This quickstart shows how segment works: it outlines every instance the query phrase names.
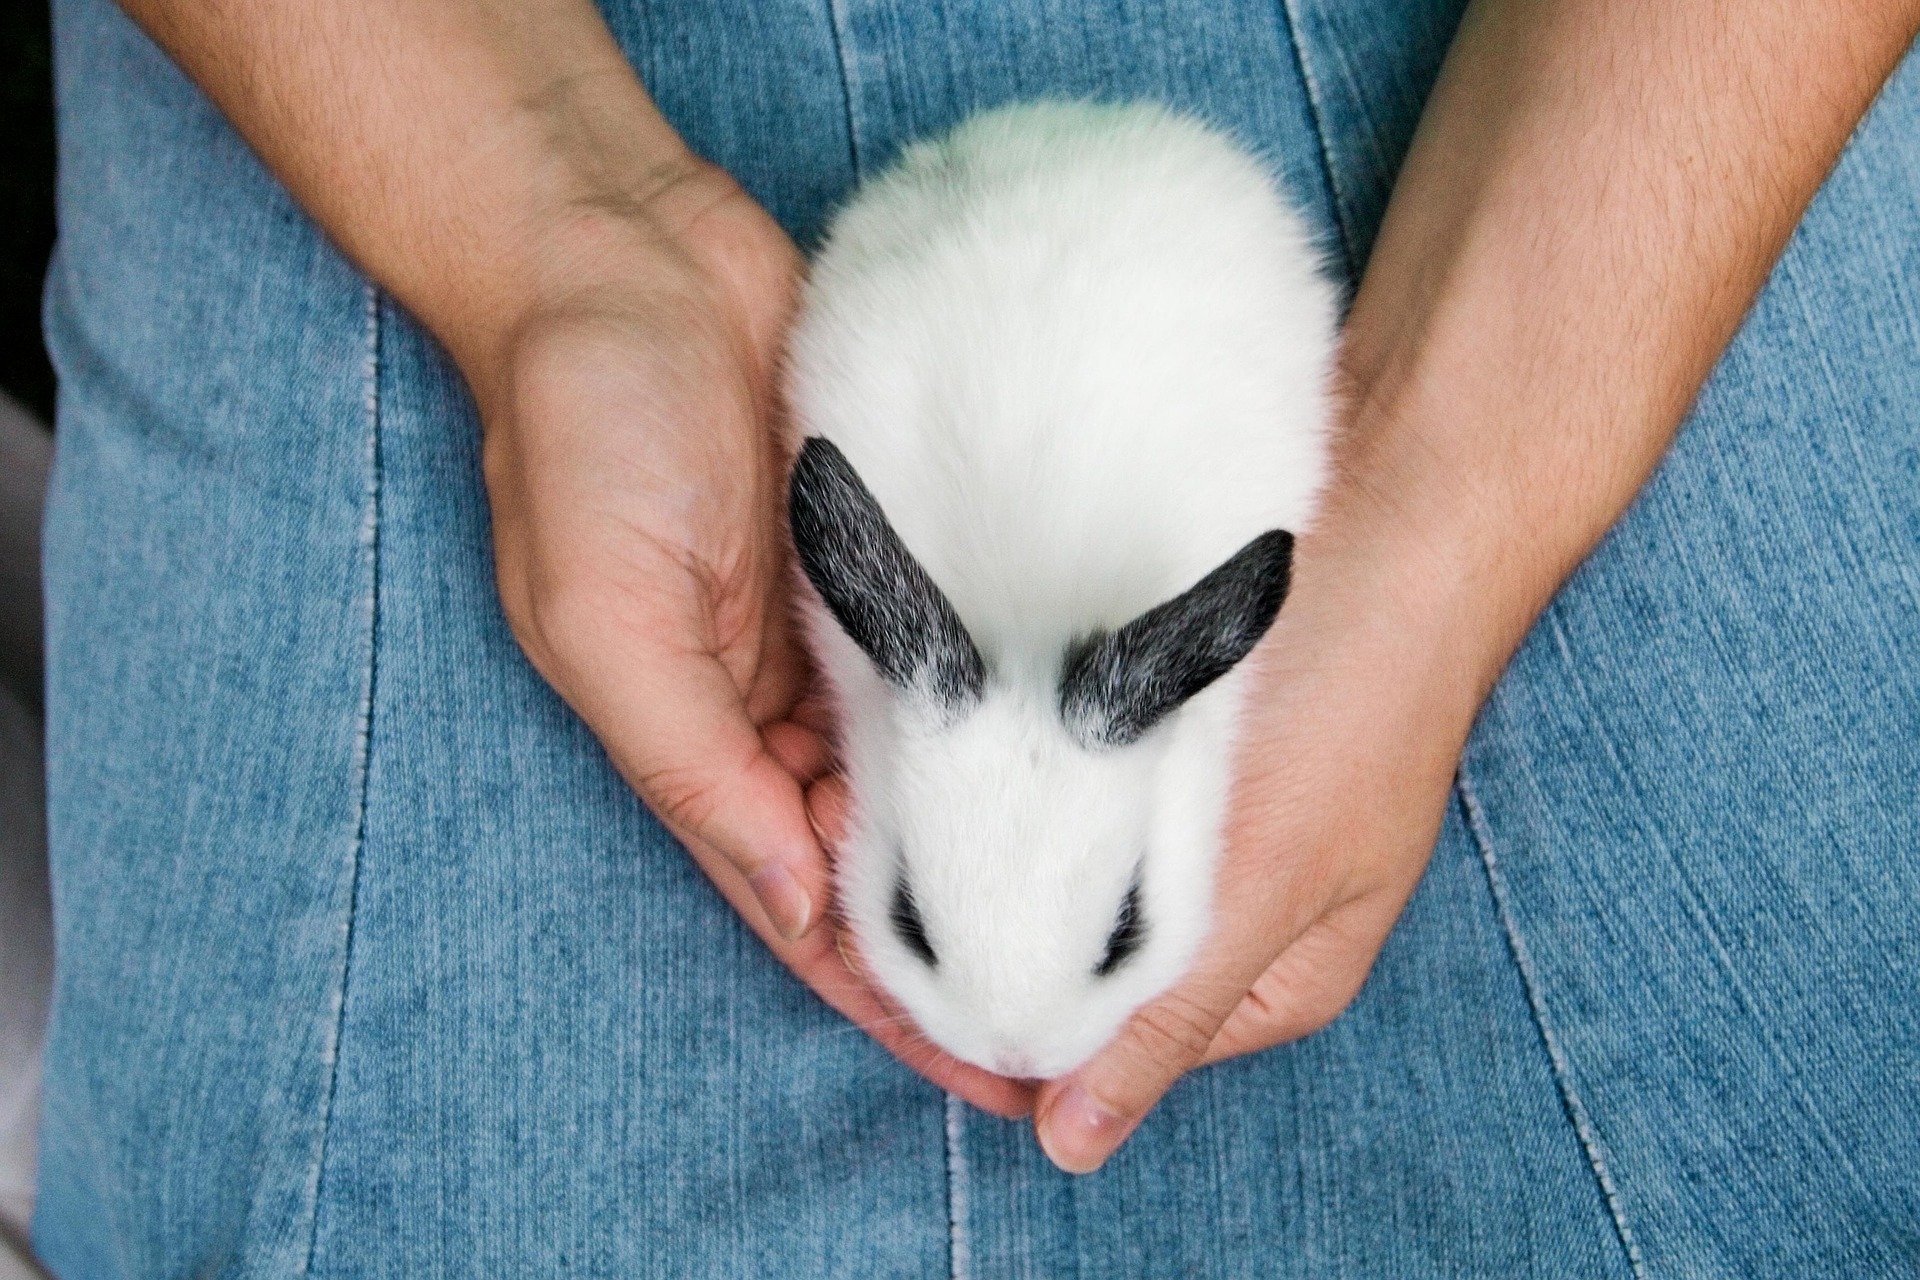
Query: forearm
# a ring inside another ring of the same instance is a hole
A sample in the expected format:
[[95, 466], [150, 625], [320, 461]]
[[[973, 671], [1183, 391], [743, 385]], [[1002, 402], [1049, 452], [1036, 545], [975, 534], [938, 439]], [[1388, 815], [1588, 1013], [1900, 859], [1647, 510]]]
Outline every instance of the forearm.
[[526, 299], [538, 293], [547, 275], [566, 271], [567, 237], [556, 230], [580, 226], [588, 236], [597, 213], [641, 202], [684, 173], [690, 157], [635, 79], [590, 0], [393, 0], [370, 5], [293, 0], [233, 4], [210, 0], [122, 0], [128, 10], [213, 98], [300, 202], [348, 254], [437, 333], [472, 377], [488, 365]]
[[1454, 676], [1437, 696], [1468, 717], [1552, 592], [1624, 509], [1650, 473], [1857, 121], [1920, 27], [1920, 3], [1727, 4], [1719, 0], [1478, 0], [1470, 8], [1409, 154], [1350, 320], [1347, 359], [1356, 404], [1328, 539], [1356, 563], [1368, 541], [1412, 546], [1384, 585], [1408, 610]]

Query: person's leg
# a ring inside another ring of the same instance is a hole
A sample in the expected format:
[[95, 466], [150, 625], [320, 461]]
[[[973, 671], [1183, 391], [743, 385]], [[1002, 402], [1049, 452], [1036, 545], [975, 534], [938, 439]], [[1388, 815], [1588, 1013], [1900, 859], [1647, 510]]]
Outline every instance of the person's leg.
[[[49, 287], [49, 326], [64, 385], [49, 539], [52, 865], [60, 936], [36, 1240], [59, 1275], [705, 1276], [944, 1275], [950, 1250], [943, 1101], [819, 1003], [772, 961], [641, 806], [511, 643], [494, 595], [474, 422], [464, 391], [431, 343], [329, 248], [204, 99], [107, 0], [62, 0], [57, 31], [63, 134], [62, 244]], [[614, 20], [652, 85], [699, 148], [734, 171], [795, 230], [806, 234], [849, 179], [845, 108], [824, 5], [708, 0], [619, 8]]]
[[[68, 100], [68, 227], [51, 309], [69, 389], [54, 536], [55, 849], [63, 948], [40, 1238], [75, 1275], [199, 1269], [396, 1273], [1175, 1275], [1622, 1275], [1640, 1255], [1732, 1275], [1776, 1232], [1841, 1242], [1840, 1258], [1884, 1258], [1886, 1214], [1846, 1224], [1847, 1176], [1898, 1206], [1891, 1138], [1870, 1158], [1716, 1174], [1698, 1156], [1767, 1141], [1751, 1121], [1827, 1091], [1836, 1112], [1787, 1136], [1849, 1133], [1868, 1112], [1847, 1100], [1914, 1059], [1888, 1003], [1913, 974], [1861, 959], [1916, 914], [1910, 860], [1878, 871], [1879, 931], [1814, 932], [1881, 1039], [1882, 1061], [1732, 1060], [1756, 1093], [1695, 1111], [1698, 1065], [1639, 1049], [1689, 1035], [1698, 985], [1636, 986], [1675, 971], [1733, 982], [1756, 1014], [1704, 1038], [1719, 1049], [1824, 1025], [1766, 998], [1820, 982], [1803, 950], [1751, 951], [1769, 902], [1744, 892], [1676, 920], [1674, 871], [1790, 864], [1815, 903], [1844, 901], [1862, 851], [1888, 839], [1888, 786], [1914, 789], [1889, 726], [1915, 723], [1910, 656], [1888, 641], [1859, 655], [1880, 703], [1838, 679], [1797, 684], [1793, 764], [1844, 777], [1862, 743], [1874, 765], [1782, 817], [1763, 807], [1787, 767], [1739, 681], [1705, 677], [1817, 652], [1823, 627], [1889, 607], [1874, 572], [1912, 584], [1912, 436], [1912, 315], [1887, 274], [1914, 266], [1885, 185], [1913, 123], [1911, 72], [1855, 150], [1781, 275], [1812, 269], [1805, 245], [1865, 221], [1852, 313], [1777, 282], [1655, 489], [1533, 638], [1479, 731], [1433, 868], [1355, 1010], [1305, 1044], [1196, 1075], [1101, 1175], [1073, 1181], [1044, 1164], [1026, 1131], [947, 1105], [807, 998], [736, 926], [516, 655], [492, 605], [469, 410], [433, 349], [332, 256], [199, 99], [101, 0], [68, 0], [61, 59]], [[978, 105], [1050, 93], [1160, 97], [1201, 110], [1267, 149], [1346, 271], [1361, 259], [1458, 5], [1239, 0], [1098, 9], [1080, 0], [667, 4], [615, 4], [614, 26], [673, 117], [804, 236], [853, 176]], [[1688, 580], [1662, 539], [1745, 550], [1773, 536], [1773, 596]], [[1631, 650], [1663, 639], [1575, 625], [1583, 608], [1640, 618], [1655, 587], [1685, 604], [1684, 659], [1640, 667]], [[1756, 433], [1787, 463], [1756, 486], [1735, 459], [1762, 401], [1767, 343], [1787, 348], [1786, 430]], [[1816, 530], [1811, 456], [1843, 472], [1880, 521]], [[1661, 696], [1692, 708], [1697, 775], [1675, 781], [1646, 715]], [[1773, 505], [1658, 496], [1701, 456]], [[1646, 833], [1618, 823], [1664, 813], [1686, 857], [1649, 880]], [[1765, 834], [1836, 815], [1824, 851]], [[1670, 796], [1608, 791], [1650, 764]], [[1702, 1228], [1753, 1204], [1732, 1244]], [[1842, 547], [1860, 574], [1820, 571]]]
[[[1612, 1225], [1561, 1102], [1471, 848], [1456, 827], [1376, 989], [1395, 991], [1303, 1049], [1209, 1072], [1179, 1093], [1107, 1173], [1075, 1182], [1045, 1165], [1027, 1132], [943, 1102], [815, 1004], [740, 930], [515, 653], [493, 605], [470, 413], [451, 373], [413, 327], [340, 264], [195, 93], [101, 0], [71, 0], [63, 14], [62, 77], [68, 88], [67, 234], [49, 308], [68, 388], [54, 534], [55, 847], [63, 946], [40, 1240], [76, 1275], [211, 1268], [386, 1273], [603, 1271], [637, 1274], [1244, 1274], [1250, 1254], [1308, 1274], [1523, 1273], [1528, 1258], [1565, 1273], [1606, 1274], [1618, 1254]], [[1354, 256], [1353, 212], [1300, 34], [1280, 5], [1202, 1], [1116, 13], [1078, 4], [614, 5], [614, 27], [671, 115], [804, 238], [852, 177], [973, 108], [1044, 93], [1159, 97], [1200, 110], [1267, 151], [1343, 266]], [[1382, 13], [1379, 65], [1357, 80], [1413, 101], [1442, 44], [1434, 22]]]
[[[1542, 618], [1494, 695], [1470, 743], [1435, 871], [1353, 1016], [1368, 1018], [1383, 1001], [1463, 826], [1483, 870], [1565, 1104], [1635, 1270], [1648, 1275], [1780, 1276], [1900, 1274], [1920, 1265], [1920, 944], [1920, 387], [1920, 56], [1908, 56], [1827, 182], [1652, 484]], [[1364, 254], [1408, 120], [1400, 78], [1376, 75], [1383, 31], [1334, 3], [1307, 3], [1301, 26], [1352, 243]]]
[[62, 136], [61, 243], [48, 282], [48, 335], [62, 384], [47, 530], [49, 835], [56, 914], [56, 996], [48, 1044], [36, 1242], [58, 1274], [89, 1277], [169, 1274], [246, 1265], [292, 1270], [298, 1258], [296, 1211], [316, 1155], [357, 825], [354, 789], [370, 578], [364, 546], [363, 291], [176, 71], [109, 4], [86, 0], [60, 8], [56, 33]]
[[1482, 717], [1461, 773], [1461, 797], [1570, 1106], [1584, 1120], [1588, 1149], [1614, 1185], [1614, 1208], [1650, 1276], [1892, 1276], [1920, 1270], [1920, 57], [1909, 55], [1821, 192], [1658, 475], [1619, 527], [1550, 607]]

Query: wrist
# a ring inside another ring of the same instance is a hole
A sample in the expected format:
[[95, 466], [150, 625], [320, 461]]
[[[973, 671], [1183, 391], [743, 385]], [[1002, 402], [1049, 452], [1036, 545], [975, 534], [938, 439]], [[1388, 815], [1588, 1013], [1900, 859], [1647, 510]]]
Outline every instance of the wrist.
[[1585, 549], [1584, 523], [1563, 512], [1544, 523], [1504, 488], [1514, 477], [1501, 474], [1497, 459], [1476, 450], [1475, 420], [1464, 396], [1444, 414], [1409, 400], [1357, 398], [1340, 437], [1333, 480], [1297, 558], [1303, 584], [1315, 590], [1316, 631], [1348, 651], [1336, 661], [1362, 682], [1419, 711], [1412, 721], [1461, 740], [1532, 623]]
[[484, 133], [485, 166], [473, 166], [460, 209], [425, 212], [422, 235], [408, 238], [426, 250], [384, 279], [400, 301], [440, 340], [485, 408], [521, 334], [551, 313], [590, 311], [608, 299], [681, 289], [691, 273], [679, 240], [700, 201], [711, 202], [732, 185], [725, 175], [693, 154], [653, 107], [631, 72], [623, 65], [532, 90]]
[[509, 416], [502, 411], [518, 365], [557, 333], [590, 330], [640, 315], [651, 300], [686, 292], [691, 271], [669, 235], [643, 214], [630, 209], [586, 206], [546, 208], [522, 225], [509, 261], [498, 261], [493, 276], [479, 290], [449, 289], [443, 305], [425, 319], [464, 376], [487, 425]]

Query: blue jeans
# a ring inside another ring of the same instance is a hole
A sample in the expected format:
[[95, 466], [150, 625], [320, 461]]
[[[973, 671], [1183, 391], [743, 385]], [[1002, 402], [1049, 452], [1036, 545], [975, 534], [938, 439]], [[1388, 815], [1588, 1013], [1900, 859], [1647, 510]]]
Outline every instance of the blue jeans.
[[[814, 1277], [1858, 1277], [1911, 1273], [1920, 1260], [1920, 63], [1908, 61], [1850, 147], [1651, 487], [1543, 617], [1479, 721], [1430, 871], [1353, 1010], [1308, 1041], [1191, 1076], [1102, 1173], [1074, 1180], [1048, 1167], [1027, 1132], [943, 1098], [846, 1026], [773, 962], [612, 772], [593, 739], [520, 657], [495, 601], [472, 406], [453, 370], [424, 333], [337, 255], [206, 101], [106, 0], [58, 0], [63, 232], [47, 305], [63, 390], [49, 546], [51, 817], [59, 952], [36, 1240], [61, 1277], [192, 1275]], [[1265, 147], [1350, 278], [1365, 259], [1397, 164], [1457, 17], [1459, 0], [608, 0], [612, 27], [670, 116], [805, 242], [857, 177], [977, 106], [1047, 93], [1158, 97], [1198, 110]]]

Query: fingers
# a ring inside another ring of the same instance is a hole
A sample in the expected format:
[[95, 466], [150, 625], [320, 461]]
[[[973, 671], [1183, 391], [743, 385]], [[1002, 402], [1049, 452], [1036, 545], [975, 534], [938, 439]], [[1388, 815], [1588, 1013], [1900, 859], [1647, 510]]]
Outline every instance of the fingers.
[[1362, 897], [1337, 906], [1314, 923], [1261, 974], [1219, 1032], [1203, 1060], [1209, 1064], [1294, 1041], [1319, 1031], [1340, 1015], [1357, 996], [1400, 909], [1401, 898], [1388, 893]]
[[981, 1109], [1007, 1119], [1021, 1119], [1032, 1113], [1034, 1092], [1030, 1085], [1000, 1076], [952, 1057], [927, 1040], [902, 1013], [888, 1003], [863, 963], [850, 937], [842, 932], [836, 940], [835, 952], [840, 964], [832, 980], [850, 982], [848, 1008], [836, 1004], [864, 1030], [904, 1064], [943, 1089]]
[[1250, 984], [1229, 955], [1202, 961], [1188, 981], [1138, 1012], [1116, 1040], [1070, 1078], [1042, 1090], [1036, 1127], [1042, 1146], [1057, 1165], [1068, 1172], [1086, 1173], [1104, 1163], [1180, 1076], [1195, 1067], [1302, 1038], [1331, 1022], [1355, 997], [1404, 902], [1404, 894], [1390, 890], [1338, 903], [1311, 924]]
[[1137, 1011], [1113, 1043], [1071, 1076], [1042, 1088], [1036, 1125], [1037, 1136], [1049, 1159], [1069, 1173], [1090, 1173], [1106, 1161], [1179, 1077], [1202, 1061], [1219, 1030], [1238, 1003], [1244, 984], [1190, 979], [1175, 990]]
[[621, 771], [659, 817], [685, 841], [698, 841], [718, 853], [750, 888], [753, 898], [780, 938], [797, 940], [818, 920], [826, 895], [825, 860], [806, 813], [798, 772], [786, 764], [811, 765], [811, 748], [784, 731], [768, 742], [749, 716], [735, 681], [717, 659], [704, 653], [658, 649], [637, 653], [627, 646], [618, 669], [589, 673], [571, 684], [589, 691], [575, 702]]
[[[1186, 977], [1170, 991], [1137, 1011], [1113, 1041], [1073, 1074], [1042, 1089], [1035, 1132], [1050, 1159], [1067, 1172], [1087, 1173], [1104, 1163], [1183, 1074], [1210, 1059], [1224, 1030], [1277, 956], [1313, 931], [1326, 900], [1309, 862], [1295, 862], [1286, 867], [1241, 863], [1224, 867], [1218, 892], [1222, 906], [1207, 944]], [[1260, 910], [1262, 890], [1259, 880], [1278, 902]], [[1361, 975], [1372, 958], [1369, 951], [1358, 964]]]
[[[1032, 1112], [1033, 1091], [1030, 1085], [1009, 1080], [957, 1059], [933, 1046], [900, 1010], [893, 1008], [868, 969], [861, 963], [858, 948], [850, 934], [840, 930], [834, 938], [834, 950], [839, 963], [833, 979], [852, 983], [843, 1004], [815, 982], [817, 989], [900, 1060], [936, 1084], [977, 1107], [1008, 1119], [1022, 1118]], [[844, 780], [830, 773], [814, 782], [807, 791], [808, 812], [825, 847], [832, 851], [845, 837], [849, 816], [850, 797]]]
[[817, 733], [793, 721], [779, 721], [764, 727], [761, 732], [765, 747], [801, 786], [806, 787], [826, 773], [831, 765], [831, 750], [826, 740]]
[[857, 969], [830, 930], [817, 928], [796, 943], [771, 935], [750, 909], [751, 891], [742, 877], [720, 856], [696, 840], [682, 840], [722, 894], [762, 936], [776, 956], [829, 1005], [870, 1036], [899, 1061], [941, 1089], [982, 1110], [1007, 1119], [1020, 1119], [1032, 1113], [1033, 1089], [962, 1062], [932, 1047], [910, 1024], [882, 1002], [862, 971]]
[[816, 688], [804, 691], [787, 716], [789, 720], [811, 730], [824, 739], [830, 739], [834, 729], [832, 711], [826, 696]]
[[[736, 862], [695, 832], [663, 816], [665, 822], [732, 906], [739, 911], [779, 959], [830, 1006], [842, 1014], [904, 1064], [941, 1089], [986, 1112], [1013, 1120], [1032, 1114], [1033, 1089], [962, 1062], [932, 1046], [904, 1017], [884, 1004], [866, 974], [848, 959], [851, 948], [829, 929], [813, 929], [797, 940], [774, 930], [767, 912], [754, 910], [756, 891]], [[779, 760], [790, 781], [826, 758], [824, 741], [794, 725], [773, 725], [767, 729], [769, 758]], [[815, 782], [810, 791], [821, 799], [820, 810], [835, 840], [844, 828], [845, 788], [838, 778], [828, 776]], [[823, 879], [820, 903], [827, 901]]]

